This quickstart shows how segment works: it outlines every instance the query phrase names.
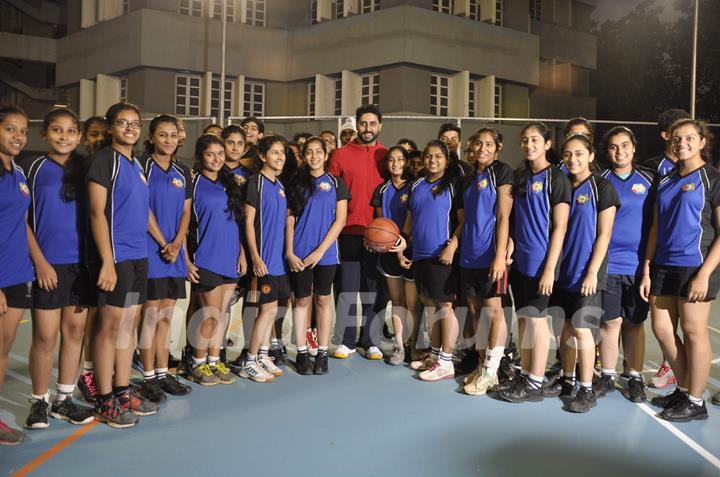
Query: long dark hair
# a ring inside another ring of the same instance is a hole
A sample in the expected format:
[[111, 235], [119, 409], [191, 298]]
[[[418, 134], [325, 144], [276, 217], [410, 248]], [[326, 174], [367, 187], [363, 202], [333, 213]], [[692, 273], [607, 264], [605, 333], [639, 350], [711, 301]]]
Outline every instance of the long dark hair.
[[[67, 202], [74, 201], [77, 197], [79, 191], [83, 190], [85, 177], [86, 163], [86, 158], [77, 152], [73, 151], [69, 157], [64, 169], [62, 189], [61, 190], [63, 200]], [[67, 108], [55, 108], [44, 117], [42, 125], [42, 132], [45, 134], [54, 120], [61, 117], [66, 117], [71, 119], [78, 130], [78, 135], [81, 135], [81, 126], [79, 118], [75, 112]]]
[[[523, 196], [527, 191], [527, 183], [528, 179], [533, 174], [528, 161], [525, 158], [522, 165], [515, 170], [514, 184], [513, 188], [519, 196]], [[550, 128], [542, 122], [535, 121], [529, 123], [524, 126], [521, 132], [521, 137], [527, 131], [534, 128], [543, 138], [545, 142], [552, 141], [552, 132]], [[557, 155], [551, 147], [545, 154], [546, 159], [552, 164], [558, 164]]]
[[[162, 114], [157, 116], [153, 118], [149, 125], [149, 137], [145, 140], [144, 145], [144, 151], [146, 155], [152, 155], [155, 151], [155, 145], [151, 141], [152, 137], [161, 123], [169, 123], [175, 125], [179, 131], [178, 121], [176, 117], [166, 114]], [[173, 157], [177, 150], [173, 152]]]
[[[564, 153], [566, 145], [573, 140], [581, 142], [588, 151], [590, 155], [594, 154], [595, 150], [590, 138], [583, 134], [577, 133], [571, 135], [564, 140], [562, 149]], [[598, 167], [595, 160], [589, 164], [589, 169], [591, 173], [597, 172], [599, 168]]]
[[[484, 127], [480, 129], [467, 140], [471, 148], [474, 142], [479, 139], [480, 135], [484, 133], [490, 134], [496, 146], [496, 150], [498, 154], [503, 143], [503, 138], [501, 133], [497, 129], [489, 127]], [[474, 181], [478, 171], [477, 161], [472, 166], [471, 171], [465, 177], [463, 186], [463, 190], [467, 189]]]
[[[227, 196], [227, 208], [225, 211], [230, 213], [240, 227], [243, 216], [243, 200], [241, 187], [236, 182], [232, 173], [227, 168], [222, 167], [218, 173], [218, 179], [225, 189]], [[203, 134], [197, 139], [195, 147], [194, 158], [195, 162], [193, 168], [194, 171], [199, 174], [202, 170], [202, 164], [203, 154], [211, 144], [216, 144], [224, 148], [224, 144], [222, 140], [219, 136], [212, 134]]]
[[[28, 117], [25, 111], [21, 108], [16, 106], [6, 105], [2, 105], [0, 108], [0, 123], [3, 123], [8, 116], [15, 115], [19, 115], [24, 117], [28, 121]], [[2, 177], [6, 172], [5, 168], [0, 166], [0, 177]]]
[[423, 153], [423, 159], [431, 147], [435, 147], [439, 148], [446, 159], [447, 166], [443, 176], [439, 179], [437, 188], [433, 188], [433, 197], [442, 194], [450, 188], [451, 184], [454, 184], [459, 174], [459, 170], [456, 164], [451, 161], [449, 149], [444, 142], [437, 140], [432, 140], [425, 146]]
[[112, 144], [112, 137], [111, 128], [120, 113], [124, 111], [129, 110], [136, 112], [140, 120], [141, 114], [141, 110], [135, 104], [120, 102], [110, 106], [106, 112], [105, 117], [108, 127], [101, 148], [113, 145]]
[[[283, 181], [286, 191], [288, 207], [292, 215], [297, 216], [301, 215], [307, 202], [315, 191], [314, 183], [314, 179], [306, 165], [303, 165], [287, 176]], [[327, 155], [327, 147], [323, 139], [319, 137], [311, 137], [303, 144], [302, 153], [303, 158], [310, 143], [315, 142], [320, 144], [325, 155]]]

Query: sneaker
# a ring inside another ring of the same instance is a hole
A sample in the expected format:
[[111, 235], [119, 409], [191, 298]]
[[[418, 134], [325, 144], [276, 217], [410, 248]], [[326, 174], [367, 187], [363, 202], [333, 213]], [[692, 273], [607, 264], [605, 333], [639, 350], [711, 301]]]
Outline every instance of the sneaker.
[[392, 366], [399, 366], [404, 364], [405, 360], [405, 352], [404, 348], [401, 348], [397, 346], [394, 346], [392, 354], [387, 363]]
[[143, 373], [144, 371], [144, 367], [138, 350], [135, 350], [133, 355], [132, 368], [138, 371], [138, 372]]
[[597, 397], [592, 388], [580, 387], [574, 399], [568, 403], [566, 408], [569, 412], [578, 413], [585, 413], [597, 405]]
[[716, 405], [720, 406], [720, 391], [714, 394], [711, 399], [711, 403], [714, 405]]
[[170, 374], [166, 374], [163, 378], [158, 378], [158, 383], [162, 391], [168, 394], [176, 396], [183, 396], [188, 394], [192, 391], [191, 387], [182, 383], [174, 376]]
[[520, 385], [522, 381], [523, 381], [527, 378], [519, 373], [515, 378], [504, 382], [500, 382], [490, 391], [497, 393], [508, 391], [514, 387]]
[[305, 352], [306, 353], [297, 353], [295, 364], [295, 368], [297, 373], [301, 375], [309, 375], [313, 374], [312, 364], [311, 359], [309, 353]]
[[96, 403], [94, 414], [97, 420], [104, 423], [113, 428], [127, 428], [136, 425], [139, 419], [133, 412], [120, 405], [119, 400], [114, 396], [101, 403]]
[[630, 377], [627, 384], [628, 388], [627, 398], [632, 402], [639, 403], [644, 402], [646, 398], [645, 391], [645, 386], [642, 378], [638, 377]]
[[179, 359], [171, 354], [169, 355], [168, 368], [168, 369], [175, 370], [177, 370], [177, 368], [180, 363], [180, 359]]
[[7, 425], [4, 421], [0, 420], [0, 445], [16, 445], [22, 442], [25, 438], [25, 434], [18, 430], [12, 428]]
[[[219, 362], [223, 364], [227, 364], [228, 363], [227, 352], [227, 348], [221, 348], [219, 354]], [[226, 345], [227, 343], [228, 339], [227, 341], [226, 339]]]
[[145, 416], [152, 415], [158, 412], [159, 406], [155, 403], [143, 397], [135, 390], [128, 390], [117, 396], [116, 399], [119, 406], [126, 410], [130, 411], [134, 414], [140, 416]]
[[232, 384], [236, 382], [236, 378], [232, 374], [228, 368], [222, 362], [218, 362], [214, 366], [210, 366], [211, 371], [219, 380], [219, 384]]
[[140, 395], [149, 400], [155, 403], [159, 403], [166, 400], [168, 398], [160, 387], [157, 379], [153, 379], [151, 380], [143, 380], [140, 385], [138, 391]]
[[69, 397], [61, 401], [57, 401], [53, 402], [50, 412], [50, 416], [56, 419], [64, 420], [76, 425], [81, 425], [89, 423], [94, 420], [93, 409], [77, 404]]
[[548, 397], [552, 396], [554, 397], [567, 398], [571, 397], [575, 394], [576, 382], [572, 381], [561, 376], [554, 380], [551, 384], [549, 384], [544, 392]]
[[381, 350], [376, 346], [371, 346], [366, 350], [366, 354], [365, 357], [370, 360], [379, 360], [383, 359], [383, 354]]
[[283, 370], [278, 367], [274, 362], [274, 361], [269, 355], [265, 356], [259, 355], [257, 361], [261, 367], [262, 366], [267, 372], [276, 377], [280, 377], [284, 374]]
[[429, 368], [419, 373], [419, 380], [430, 382], [437, 381], [446, 379], [450, 379], [454, 378], [454, 367], [452, 362], [448, 365], [441, 365], [439, 361], [435, 361]]
[[479, 354], [477, 350], [474, 349], [470, 350], [466, 350], [460, 354], [460, 361], [457, 366], [459, 374], [466, 374], [472, 372], [480, 366], [479, 358]]
[[190, 371], [193, 367], [192, 354], [193, 351], [191, 346], [187, 346], [183, 348], [181, 358], [179, 363], [176, 369], [176, 374], [180, 376], [189, 377]]
[[287, 364], [287, 353], [285, 347], [281, 348], [269, 349], [268, 355], [273, 361], [275, 366], [281, 366]]
[[544, 398], [554, 398], [559, 397], [562, 392], [562, 384], [557, 382], [557, 385], [548, 383], [543, 385], [542, 390], [542, 394]]
[[615, 381], [612, 376], [606, 375], [601, 375], [597, 382], [592, 386], [597, 398], [602, 398], [607, 394], [615, 390]]
[[212, 386], [220, 384], [220, 378], [214, 374], [207, 362], [199, 365], [192, 368], [189, 373], [188, 378], [197, 383], [204, 386]]
[[319, 348], [317, 338], [317, 329], [315, 328], [310, 331], [306, 331], [306, 338], [308, 349], [309, 354], [314, 357], [317, 355]]
[[229, 362], [230, 369], [237, 374], [241, 370], [245, 363], [247, 355], [247, 349], [243, 349], [239, 355], [233, 360]]
[[422, 372], [430, 368], [438, 359], [431, 354], [427, 354], [422, 360], [412, 361], [410, 364], [410, 368], [413, 370]]
[[524, 379], [516, 380], [516, 385], [505, 389], [499, 392], [499, 396], [504, 400], [511, 403], [534, 402], [538, 402], [544, 399], [544, 388], [536, 388], [531, 385], [528, 380], [523, 378]]
[[319, 352], [315, 360], [313, 374], [316, 375], [323, 375], [328, 374], [329, 370], [328, 369], [328, 357], [327, 353]]
[[483, 370], [482, 366], [479, 366], [473, 370], [470, 374], [466, 375], [463, 379], [463, 384], [466, 385], [471, 383], [475, 380], [481, 375]]
[[79, 376], [77, 385], [86, 403], [94, 403], [98, 393], [95, 381], [95, 376], [93, 371], [83, 371]]
[[335, 351], [333, 355], [335, 358], [340, 359], [347, 359], [348, 357], [356, 352], [356, 349], [352, 348], [352, 349], [343, 344], [342, 343]]
[[25, 423], [25, 428], [30, 429], [43, 429], [49, 427], [48, 411], [49, 405], [44, 399], [30, 399], [31, 407], [30, 412]]
[[650, 400], [650, 404], [654, 406], [663, 408], [664, 409], [668, 409], [676, 405], [677, 403], [686, 398], [685, 394], [677, 388], [673, 392], [663, 396], [658, 396]]
[[657, 415], [664, 420], [675, 422], [688, 422], [694, 420], [704, 420], [709, 418], [706, 406], [704, 402], [700, 405], [692, 403], [688, 397], [684, 395], [684, 398], [673, 406], [665, 409]]
[[655, 388], [660, 389], [664, 388], [669, 385], [673, 385], [677, 383], [677, 380], [672, 370], [667, 362], [663, 362], [661, 366], [656, 373], [651, 379], [649, 385]]
[[464, 386], [464, 392], [469, 395], [477, 396], [486, 394], [491, 389], [498, 384], [498, 379], [497, 375], [489, 375], [485, 369], [483, 372], [470, 383]]
[[555, 378], [561, 373], [562, 369], [562, 364], [560, 360], [557, 360], [550, 368], [547, 372], [546, 370], [545, 377], [546, 377], [548, 381], [551, 381]]
[[501, 359], [500, 364], [498, 370], [498, 379], [499, 383], [503, 383], [512, 379], [517, 374], [510, 358], [504, 355]]
[[246, 362], [239, 372], [239, 376], [243, 378], [249, 379], [255, 382], [262, 383], [272, 382], [275, 378], [275, 376], [269, 373], [257, 362], [253, 362], [251, 363], [246, 361]]

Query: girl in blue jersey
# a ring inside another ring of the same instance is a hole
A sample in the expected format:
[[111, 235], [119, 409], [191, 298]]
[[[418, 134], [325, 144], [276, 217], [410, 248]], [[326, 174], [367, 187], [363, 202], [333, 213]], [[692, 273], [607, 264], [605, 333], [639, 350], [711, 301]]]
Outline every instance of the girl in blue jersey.
[[143, 381], [139, 389], [144, 397], [155, 402], [164, 401], [166, 392], [173, 395], [184, 395], [190, 392], [191, 388], [181, 383], [168, 373], [169, 352], [167, 348], [170, 328], [177, 300], [186, 298], [185, 279], [187, 272], [184, 250], [184, 243], [190, 220], [192, 181], [190, 171], [174, 159], [178, 144], [178, 130], [176, 117], [161, 115], [154, 118], [149, 125], [149, 138], [145, 144], [144, 170], [150, 192], [150, 206], [155, 222], [151, 221], [151, 227], [157, 227], [154, 235], [163, 237], [164, 241], [158, 243], [152, 234], [147, 233], [148, 249], [148, 296], [142, 312], [143, 316], [140, 344], [140, 356], [143, 367]]
[[245, 131], [240, 127], [236, 125], [230, 125], [223, 129], [221, 136], [224, 142], [225, 152], [225, 165], [233, 174], [235, 179], [239, 186], [244, 186], [248, 178], [253, 172], [249, 169], [250, 161], [242, 158], [246, 150], [246, 138]]
[[[659, 417], [672, 421], [685, 421], [708, 418], [703, 396], [711, 366], [711, 347], [707, 329], [711, 304], [720, 287], [720, 274], [717, 270], [720, 258], [720, 173], [709, 164], [710, 134], [705, 123], [690, 119], [676, 121], [669, 130], [678, 164], [677, 170], [662, 178], [657, 184], [654, 217], [648, 243], [641, 288], [642, 296], [650, 301], [653, 331], [678, 380], [677, 389], [669, 395], [653, 399], [652, 404], [664, 408]], [[683, 340], [679, 336], [677, 330], [678, 323], [682, 329]]]
[[220, 360], [220, 349], [223, 343], [229, 314], [229, 305], [239, 277], [245, 274], [246, 264], [240, 240], [240, 225], [242, 217], [242, 193], [233, 175], [224, 165], [225, 149], [222, 139], [212, 134], [206, 134], [197, 139], [195, 150], [195, 170], [197, 174], [193, 185], [192, 222], [191, 227], [195, 245], [192, 251], [192, 260], [188, 259], [188, 276], [197, 295], [200, 308], [188, 325], [188, 337], [193, 349], [192, 362], [188, 377], [202, 385], [231, 384], [235, 382], [235, 378]]
[[[507, 165], [497, 160], [502, 149], [502, 136], [496, 129], [484, 128], [471, 137], [470, 147], [474, 170], [465, 182], [462, 194], [462, 215], [464, 219], [459, 257], [461, 290], [468, 302], [469, 313], [475, 329], [476, 347], [480, 352], [483, 348], [482, 344], [487, 343], [487, 348], [484, 353], [484, 361], [467, 381], [464, 390], [468, 395], [482, 395], [498, 383], [497, 373], [508, 336], [508, 330], [502, 304], [502, 295], [507, 293], [506, 259], [510, 225], [510, 218], [513, 202], [512, 187], [514, 180], [513, 170]], [[487, 331], [487, 336], [478, 336], [478, 326], [482, 313], [489, 319], [489, 329], [483, 325], [479, 328]]]
[[135, 346], [135, 331], [140, 318], [141, 305], [146, 301], [148, 256], [147, 235], [150, 220], [149, 193], [142, 167], [133, 155], [133, 147], [139, 141], [141, 124], [139, 108], [126, 103], [116, 103], [109, 108], [106, 115], [109, 126], [105, 144], [92, 158], [87, 175], [89, 202], [90, 224], [99, 263], [88, 263], [92, 278], [97, 286], [98, 315], [95, 334], [94, 361], [98, 394], [95, 404], [96, 419], [116, 428], [131, 427], [138, 422], [137, 416], [155, 414], [158, 409], [157, 404], [148, 401], [129, 389], [132, 357]]
[[[378, 256], [378, 270], [385, 277], [392, 306], [392, 319], [395, 342], [393, 353], [387, 362], [391, 365], [397, 366], [404, 363], [405, 357], [404, 337], [409, 336], [409, 348], [414, 350], [421, 312], [414, 279], [410, 268], [411, 262], [406, 256], [410, 249], [396, 254], [389, 252]], [[407, 215], [410, 191], [410, 165], [406, 149], [402, 146], [392, 146], [385, 155], [385, 166], [390, 179], [377, 187], [372, 196], [371, 204], [375, 209], [375, 216], [388, 218], [396, 223], [399, 229], [403, 228]], [[404, 323], [410, 323], [411, 329], [409, 333], [404, 333]]]
[[[13, 106], [0, 106], [0, 224], [0, 307], [0, 383], [0, 390], [4, 382], [9, 353], [13, 343], [18, 325], [25, 310], [32, 306], [32, 282], [34, 278], [34, 272], [28, 249], [28, 238], [30, 231], [27, 222], [27, 214], [30, 203], [30, 193], [25, 176], [21, 168], [14, 163], [14, 158], [19, 155], [27, 143], [28, 119], [25, 111]], [[16, 445], [24, 440], [25, 436], [21, 431], [11, 428], [0, 419], [0, 445]]]
[[543, 397], [543, 377], [547, 363], [550, 341], [550, 329], [548, 325], [548, 312], [549, 298], [553, 291], [557, 268], [566, 231], [571, 197], [571, 186], [567, 177], [549, 161], [552, 144], [552, 132], [544, 123], [534, 122], [526, 125], [521, 132], [521, 148], [525, 158], [522, 166], [515, 171], [513, 191], [514, 195], [512, 236], [514, 243], [514, 252], [510, 279], [518, 320], [522, 371], [519, 377], [505, 384], [504, 388], [499, 390], [500, 397], [510, 402], [540, 401]]
[[419, 378], [424, 381], [434, 381], [454, 378], [452, 357], [458, 333], [458, 322], [453, 309], [458, 294], [458, 280], [456, 252], [459, 246], [459, 238], [462, 227], [461, 216], [458, 212], [460, 193], [457, 167], [451, 167], [450, 154], [444, 142], [435, 140], [428, 143], [423, 153], [426, 176], [416, 181], [411, 189], [407, 221], [404, 230], [413, 238], [412, 264], [419, 296], [428, 316], [434, 316], [437, 308], [437, 319], [441, 322], [434, 324], [431, 334], [432, 354], [422, 362], [411, 362], [411, 368], [420, 371]]
[[279, 312], [278, 301], [289, 299], [290, 291], [286, 263], [284, 259], [285, 229], [288, 211], [284, 185], [278, 180], [285, 164], [285, 142], [277, 136], [268, 136], [262, 138], [258, 144], [258, 152], [263, 166], [259, 173], [248, 179], [245, 209], [245, 226], [247, 246], [252, 259], [253, 273], [256, 278], [259, 292], [259, 312], [253, 328], [246, 360], [239, 373], [241, 377], [250, 379], [256, 382], [269, 382], [283, 374], [282, 370], [275, 366], [268, 355], [271, 331]]
[[[578, 134], [568, 137], [563, 146], [563, 160], [567, 165], [573, 189], [571, 208], [553, 300], [563, 313], [565, 320], [560, 342], [563, 370], [566, 381], [575, 370], [577, 359], [580, 365], [579, 390], [565, 408], [571, 412], [586, 412], [596, 405], [597, 397], [592, 388], [592, 379], [595, 360], [595, 343], [593, 333], [599, 326], [599, 320], [608, 318], [602, 314], [601, 303], [602, 291], [606, 289], [607, 277], [607, 253], [616, 212], [620, 204], [615, 190], [609, 181], [591, 172], [594, 155], [592, 144], [586, 136]], [[567, 385], [565, 395], [569, 398], [572, 392]]]
[[[31, 409], [25, 425], [29, 429], [47, 428], [49, 424], [48, 415], [77, 424], [84, 424], [93, 420], [93, 410], [76, 405], [72, 399], [81, 351], [87, 311], [89, 280], [83, 249], [86, 221], [83, 196], [84, 158], [74, 152], [80, 141], [80, 123], [75, 113], [66, 108], [53, 110], [44, 117], [42, 134], [49, 147], [48, 154], [23, 162], [32, 199], [29, 220], [33, 233], [28, 235], [31, 256], [35, 266], [37, 278], [34, 289], [34, 301], [32, 314], [33, 336], [30, 352], [30, 369], [32, 380]], [[48, 388], [58, 333], [61, 337], [57, 391], [51, 407]]]
[[[295, 300], [293, 308], [293, 321], [297, 347], [296, 370], [299, 374], [326, 374], [328, 370], [328, 347], [330, 339], [332, 315], [331, 289], [339, 259], [337, 239], [346, 222], [349, 192], [342, 178], [336, 178], [325, 171], [325, 165], [328, 158], [327, 146], [321, 137], [310, 137], [303, 145], [301, 154], [305, 165], [287, 182], [288, 203], [290, 211], [287, 219], [285, 233], [285, 251], [287, 263], [290, 270], [290, 281]], [[306, 339], [307, 320], [314, 302], [318, 326], [319, 350], [312, 370]]]
[[642, 267], [648, 234], [652, 219], [653, 201], [651, 197], [654, 174], [650, 171], [637, 168], [634, 163], [636, 140], [632, 131], [622, 126], [611, 128], [604, 136], [604, 142], [611, 167], [601, 173], [612, 184], [617, 192], [622, 206], [617, 212], [608, 252], [608, 270], [607, 289], [601, 294], [604, 317], [602, 324], [602, 340], [598, 346], [601, 360], [601, 377], [593, 387], [598, 398], [614, 390], [616, 373], [615, 369], [619, 353], [619, 340], [621, 332], [627, 373], [630, 377], [628, 383], [628, 398], [634, 402], [642, 402], [644, 398], [644, 384], [642, 378], [645, 340], [644, 323], [648, 314], [648, 305], [640, 298], [639, 287], [642, 276]]

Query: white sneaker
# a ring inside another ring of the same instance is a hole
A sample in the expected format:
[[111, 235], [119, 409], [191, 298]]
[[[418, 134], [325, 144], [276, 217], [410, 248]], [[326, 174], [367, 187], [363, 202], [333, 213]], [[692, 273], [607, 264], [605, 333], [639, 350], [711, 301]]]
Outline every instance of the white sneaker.
[[382, 360], [383, 358], [383, 354], [381, 350], [376, 346], [370, 346], [366, 351], [366, 358], [370, 360]]
[[275, 377], [279, 377], [284, 374], [282, 370], [274, 364], [273, 360], [269, 356], [265, 355], [260, 355], [262, 356], [258, 356], [258, 362], [261, 367], [270, 374]]
[[464, 386], [464, 392], [469, 395], [477, 396], [486, 394], [490, 389], [498, 384], [498, 380], [497, 375], [491, 375], [487, 373], [487, 370], [483, 369], [481, 373], [471, 382]]
[[242, 378], [250, 379], [255, 382], [261, 383], [265, 383], [273, 381], [276, 377], [269, 373], [257, 362], [250, 363], [246, 361], [238, 374]]
[[419, 374], [419, 379], [429, 382], [437, 381], [446, 379], [450, 379], [454, 378], [454, 366], [451, 361], [451, 363], [447, 365], [441, 365], [439, 361], [435, 361], [429, 368]]
[[356, 352], [356, 350], [355, 349], [351, 349], [346, 346], [343, 344], [338, 347], [335, 351], [333, 355], [336, 358], [341, 359], [345, 359]]
[[424, 359], [420, 360], [413, 361], [409, 364], [411, 369], [417, 371], [423, 371], [431, 367], [433, 363], [437, 361], [432, 354], [428, 354]]

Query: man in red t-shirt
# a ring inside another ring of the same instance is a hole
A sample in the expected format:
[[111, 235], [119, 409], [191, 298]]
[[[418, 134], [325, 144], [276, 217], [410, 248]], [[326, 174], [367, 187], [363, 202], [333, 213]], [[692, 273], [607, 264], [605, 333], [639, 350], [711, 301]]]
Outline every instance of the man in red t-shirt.
[[[356, 330], [355, 314], [357, 293], [361, 292], [362, 313], [364, 326], [362, 341], [368, 359], [382, 359], [383, 355], [378, 346], [383, 327], [376, 330], [372, 326], [376, 313], [385, 309], [386, 301], [382, 292], [384, 283], [377, 269], [377, 256], [365, 250], [362, 240], [365, 228], [373, 218], [373, 208], [370, 204], [373, 192], [382, 181], [381, 169], [387, 149], [379, 143], [378, 139], [381, 129], [382, 114], [376, 105], [363, 105], [356, 110], [357, 139], [336, 150], [331, 158], [328, 170], [332, 175], [343, 178], [350, 191], [351, 199], [348, 204], [348, 215], [346, 225], [339, 237], [340, 264], [335, 283], [337, 300], [336, 328], [343, 341], [333, 355], [337, 358], [346, 358], [355, 352]], [[373, 293], [373, 300], [362, 294]]]

